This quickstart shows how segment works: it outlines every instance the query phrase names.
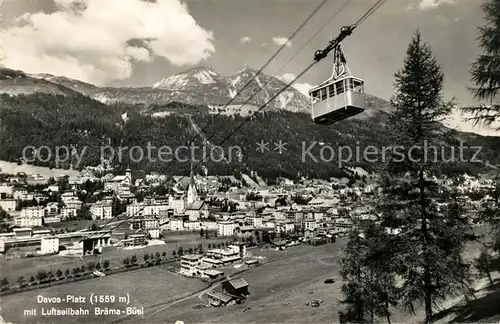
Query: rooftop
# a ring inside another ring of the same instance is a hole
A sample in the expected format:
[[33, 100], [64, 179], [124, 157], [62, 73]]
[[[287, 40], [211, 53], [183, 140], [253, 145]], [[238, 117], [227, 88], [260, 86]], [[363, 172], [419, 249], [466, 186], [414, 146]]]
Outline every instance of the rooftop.
[[248, 286], [248, 283], [242, 278], [239, 278], [235, 279], [229, 280], [229, 284], [230, 284], [236, 289], [238, 289], [243, 288]]
[[209, 269], [204, 271], [206, 275], [213, 276], [215, 276], [223, 274], [223, 272], [213, 269]]
[[31, 231], [32, 229], [33, 228], [26, 227], [24, 228], [14, 228], [13, 230], [14, 232], [21, 231]]
[[230, 301], [233, 297], [216, 290], [212, 290], [207, 293], [207, 297], [208, 296], [226, 303]]
[[232, 256], [223, 258], [222, 259], [221, 261], [224, 262], [230, 262], [239, 260], [242, 258], [239, 256]]
[[204, 256], [197, 254], [187, 254], [189, 255], [185, 255], [181, 256], [181, 259], [190, 260], [191, 260], [195, 261], [200, 259]]
[[196, 201], [186, 207], [186, 210], [198, 210], [202, 208], [204, 206], [205, 202], [206, 201]]

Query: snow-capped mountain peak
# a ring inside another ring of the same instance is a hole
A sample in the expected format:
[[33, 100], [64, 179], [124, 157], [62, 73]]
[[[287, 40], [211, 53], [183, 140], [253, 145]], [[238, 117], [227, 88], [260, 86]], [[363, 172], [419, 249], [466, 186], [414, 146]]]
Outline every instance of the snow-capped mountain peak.
[[155, 83], [152, 87], [161, 89], [174, 90], [181, 89], [185, 87], [190, 86], [195, 84], [200, 85], [207, 85], [219, 83], [221, 78], [218, 72], [213, 69], [200, 67], [197, 67], [171, 76], [163, 79]]

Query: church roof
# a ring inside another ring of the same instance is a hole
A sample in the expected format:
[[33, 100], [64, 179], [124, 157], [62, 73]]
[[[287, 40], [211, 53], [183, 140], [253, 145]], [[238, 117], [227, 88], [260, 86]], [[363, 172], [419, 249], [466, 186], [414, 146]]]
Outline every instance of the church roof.
[[127, 179], [128, 177], [125, 175], [118, 175], [114, 177], [114, 179], [113, 177], [111, 181], [116, 182], [123, 181]]
[[198, 210], [202, 208], [204, 206], [205, 202], [206, 201], [196, 201], [191, 204], [187, 206], [186, 210]]

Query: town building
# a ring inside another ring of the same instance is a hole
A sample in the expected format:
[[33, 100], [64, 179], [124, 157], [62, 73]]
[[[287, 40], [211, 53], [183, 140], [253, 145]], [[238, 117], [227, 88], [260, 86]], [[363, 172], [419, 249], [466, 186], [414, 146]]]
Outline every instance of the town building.
[[159, 220], [153, 217], [140, 217], [129, 220], [129, 226], [131, 230], [142, 230], [140, 229], [147, 230], [153, 229], [159, 227]]
[[68, 205], [73, 203], [77, 203], [81, 204], [81, 202], [78, 197], [73, 191], [68, 191], [70, 192], [66, 192], [61, 195], [61, 199], [64, 204], [64, 205], [68, 206]]
[[198, 271], [197, 266], [201, 265], [203, 257], [203, 255], [197, 254], [187, 254], [189, 255], [185, 255], [181, 256], [181, 264], [180, 273], [187, 276], [194, 276], [200, 274], [199, 269]]
[[1, 183], [0, 186], [0, 194], [4, 194], [7, 196], [12, 197], [12, 196], [14, 193], [14, 186], [11, 184], [5, 183]]
[[147, 244], [146, 239], [146, 235], [144, 234], [131, 234], [128, 239], [126, 239], [122, 240], [123, 245], [126, 246], [140, 246], [145, 245]]
[[217, 307], [223, 307], [231, 305], [236, 303], [240, 303], [249, 295], [248, 284], [243, 278], [237, 278], [224, 281], [221, 286], [221, 290], [213, 289], [207, 293], [208, 300], [211, 305]]
[[198, 231], [202, 228], [202, 223], [199, 221], [194, 221], [186, 220], [188, 221], [184, 221], [183, 225], [185, 230]]
[[99, 250], [104, 247], [111, 246], [111, 233], [108, 231], [95, 231], [93, 232], [89, 232], [83, 236], [83, 254], [94, 254], [95, 250]]
[[148, 232], [151, 238], [154, 239], [158, 239], [160, 238], [160, 234], [161, 232], [160, 228], [152, 228], [148, 229]]
[[49, 202], [45, 208], [46, 213], [44, 214], [47, 216], [53, 216], [59, 214], [59, 204], [56, 202]]
[[238, 297], [239, 298], [245, 298], [250, 294], [248, 290], [249, 286], [245, 279], [241, 278], [231, 279], [222, 283], [222, 291], [227, 294]]
[[189, 216], [189, 220], [192, 221], [199, 221], [197, 220], [208, 218], [209, 214], [208, 204], [204, 201], [198, 200], [188, 205], [185, 209], [185, 213]]
[[50, 224], [57, 223], [61, 222], [61, 216], [59, 215], [55, 215], [51, 216], [45, 216], [44, 219], [44, 223], [46, 224]]
[[262, 228], [263, 226], [263, 220], [262, 216], [258, 215], [255, 215], [251, 217], [251, 222], [253, 227], [258, 228]]
[[62, 209], [61, 207], [61, 212], [60, 214], [62, 219], [69, 219], [76, 218], [77, 214], [77, 208], [71, 207], [63, 207]]
[[237, 226], [237, 225], [235, 222], [231, 221], [221, 221], [217, 223], [218, 225], [218, 233], [217, 231], [218, 236], [230, 236], [234, 235], [234, 232]]
[[23, 227], [21, 228], [17, 228], [13, 229], [14, 235], [15, 233], [15, 238], [22, 238], [31, 237], [33, 232], [32, 229], [32, 228], [27, 227]]
[[182, 217], [174, 217], [170, 219], [170, 229], [173, 231], [180, 231], [184, 230], [184, 221]]
[[97, 204], [92, 204], [90, 207], [90, 211], [93, 220], [111, 219], [112, 217], [112, 207], [113, 206], [100, 203], [95, 203]]
[[59, 238], [55, 236], [50, 236], [48, 237], [42, 237], [41, 240], [41, 245], [40, 250], [41, 254], [48, 254], [57, 253], [59, 250]]
[[45, 209], [42, 207], [26, 207], [21, 210], [21, 212], [20, 216], [26, 218], [41, 218], [45, 216]]
[[30, 200], [30, 201], [34, 199], [34, 194], [32, 193], [27, 193], [29, 192], [25, 189], [18, 189], [13, 192], [13, 198], [17, 200]]
[[127, 192], [132, 184], [132, 174], [130, 169], [129, 168], [125, 171], [125, 175], [118, 175], [110, 179], [105, 182], [105, 190], [113, 191], [118, 193], [122, 193]]
[[177, 197], [172, 197], [170, 201], [171, 203], [171, 208], [173, 209], [174, 215], [183, 215], [185, 212], [186, 203], [184, 199], [181, 197], [175, 196]]
[[0, 208], [7, 212], [8, 213], [14, 211], [15, 211], [18, 206], [18, 201], [14, 199], [0, 199]]

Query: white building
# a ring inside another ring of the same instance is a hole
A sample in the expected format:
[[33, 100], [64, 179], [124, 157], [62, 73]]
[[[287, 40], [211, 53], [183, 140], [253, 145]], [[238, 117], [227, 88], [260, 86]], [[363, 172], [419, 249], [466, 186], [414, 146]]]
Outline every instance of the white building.
[[93, 220], [109, 219], [112, 218], [112, 207], [111, 205], [101, 204], [94, 204], [90, 206], [90, 211]]
[[46, 254], [57, 253], [59, 250], [59, 238], [54, 236], [50, 237], [42, 237], [41, 240], [41, 249], [40, 247], [41, 254]]
[[55, 215], [59, 214], [59, 207], [57, 202], [49, 202], [45, 208], [46, 211], [46, 215]]
[[150, 235], [152, 239], [158, 239], [160, 236], [160, 229], [158, 228], [152, 228], [154, 229], [149, 229], [149, 235]]
[[237, 225], [235, 222], [229, 221], [222, 221], [217, 223], [218, 225], [218, 236], [232, 236], [234, 233], [235, 228], [236, 230]]
[[29, 218], [41, 218], [45, 216], [45, 209], [42, 207], [26, 207], [21, 210], [21, 214], [20, 217]]
[[153, 204], [135, 203], [128, 206], [127, 207], [127, 215], [132, 217], [149, 215], [153, 215], [157, 216], [167, 214], [169, 208], [168, 204], [161, 204], [155, 203]]
[[256, 228], [262, 228], [263, 226], [263, 218], [260, 216], [255, 216], [251, 217], [252, 226]]
[[208, 204], [203, 201], [199, 200], [193, 203], [188, 205], [185, 210], [185, 214], [189, 215], [189, 220], [192, 221], [198, 221], [203, 218], [208, 218], [209, 213]]
[[183, 215], [185, 212], [185, 200], [182, 198], [177, 197], [173, 197], [171, 200], [171, 206], [174, 212], [174, 215]]
[[315, 229], [319, 227], [316, 221], [312, 220], [307, 220], [309, 221], [304, 221], [304, 229], [307, 230], [313, 231]]
[[294, 222], [284, 222], [276, 224], [276, 228], [277, 232], [282, 233], [293, 233], [295, 230], [295, 226]]
[[172, 218], [170, 221], [170, 229], [173, 231], [179, 231], [184, 230], [184, 222], [182, 218]]
[[43, 216], [37, 217], [21, 217], [23, 216], [14, 218], [14, 222], [16, 226], [25, 227], [41, 227], [43, 224]]
[[125, 173], [125, 175], [119, 175], [105, 182], [105, 190], [111, 190], [116, 192], [125, 191], [132, 185], [132, 177], [131, 170], [127, 169]]
[[56, 215], [52, 216], [45, 216], [44, 219], [44, 223], [48, 224], [52, 223], [56, 223], [61, 222], [61, 216], [59, 215]]
[[199, 230], [202, 228], [202, 223], [199, 221], [193, 221], [189, 220], [184, 222], [184, 229], [189, 230], [194, 230], [192, 231]]
[[8, 196], [12, 196], [14, 192], [14, 186], [10, 184], [3, 183], [1, 184], [0, 185], [0, 194], [6, 194]]
[[48, 186], [47, 190], [51, 192], [59, 192], [59, 186], [57, 185], [51, 185], [49, 186]]
[[199, 272], [197, 268], [197, 266], [201, 265], [203, 257], [202, 255], [195, 254], [191, 254], [189, 255], [185, 255], [181, 256], [181, 266], [180, 273], [185, 275], [188, 276], [193, 276], [199, 274]]
[[73, 207], [63, 207], [61, 210], [61, 217], [62, 219], [66, 219], [73, 218], [77, 216], [77, 209]]
[[15, 190], [13, 194], [13, 198], [17, 200], [33, 200], [34, 198], [34, 194], [32, 193], [28, 193], [28, 191], [24, 189], [19, 189], [21, 190]]
[[81, 203], [78, 197], [76, 196], [74, 192], [66, 192], [61, 195], [61, 199], [66, 206], [73, 203]]
[[15, 211], [18, 205], [18, 201], [14, 199], [0, 199], [0, 208], [7, 212], [14, 211]]

